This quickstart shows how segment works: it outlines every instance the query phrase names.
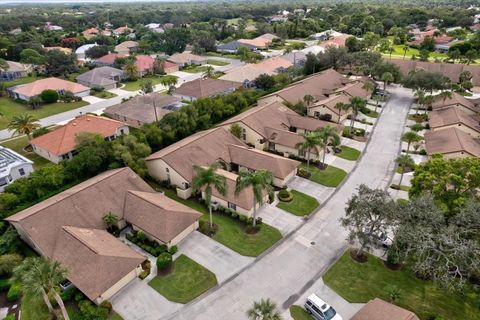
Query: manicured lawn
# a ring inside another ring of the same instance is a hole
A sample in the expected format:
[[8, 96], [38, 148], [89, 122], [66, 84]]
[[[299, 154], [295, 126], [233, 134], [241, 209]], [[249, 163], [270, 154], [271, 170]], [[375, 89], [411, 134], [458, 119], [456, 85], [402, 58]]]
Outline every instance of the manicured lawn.
[[285, 202], [281, 201], [276, 206], [281, 209], [291, 213], [298, 216], [303, 216], [308, 215], [314, 211], [319, 205], [319, 202], [314, 198], [310, 196], [295, 190], [290, 191], [293, 196], [293, 200], [289, 202]]
[[379, 113], [375, 111], [368, 108], [364, 108], [366, 109], [361, 112], [365, 115], [365, 116], [373, 118], [378, 118], [379, 114]]
[[229, 64], [228, 62], [212, 59], [208, 59], [207, 62], [209, 65], [220, 66], [224, 66]]
[[5, 129], [8, 125], [13, 117], [17, 115], [24, 114], [30, 114], [36, 118], [39, 119], [63, 112], [75, 109], [89, 104], [85, 101], [66, 103], [60, 102], [51, 104], [43, 105], [40, 108], [33, 110], [27, 105], [22, 103], [17, 102], [12, 99], [8, 97], [0, 97], [0, 129]]
[[141, 89], [141, 86], [142, 80], [150, 80], [154, 86], [160, 83], [161, 77], [157, 76], [152, 76], [150, 77], [140, 78], [134, 81], [128, 81], [124, 83], [126, 85], [121, 88], [121, 89], [129, 91], [136, 91]]
[[119, 314], [114, 311], [113, 311], [110, 317], [110, 320], [123, 320], [123, 319]]
[[191, 73], [197, 73], [206, 72], [207, 70], [207, 66], [193, 65], [192, 66], [188, 66], [182, 69], [181, 71]]
[[148, 181], [148, 182], [152, 188], [153, 187], [156, 191], [160, 191], [165, 193], [166, 196], [187, 206], [204, 214], [208, 214], [208, 211], [205, 205], [200, 203], [196, 201], [191, 198], [187, 199], [183, 199], [177, 196], [176, 191], [174, 190], [159, 186], [158, 184], [152, 181]]
[[345, 177], [347, 173], [343, 170], [330, 165], [324, 170], [321, 170], [313, 165], [312, 164], [308, 168], [306, 164], [302, 164], [301, 167], [306, 170], [308, 170], [311, 174], [310, 180], [328, 187], [336, 187], [342, 182]]
[[27, 152], [22, 149], [28, 145], [28, 138], [25, 136], [23, 136], [18, 138], [12, 139], [2, 143], [0, 144], [3, 146], [11, 149], [31, 160], [34, 162], [34, 167], [37, 168], [41, 167], [49, 163], [51, 163], [46, 159], [42, 157], [41, 157], [32, 151], [33, 152]]
[[41, 297], [30, 297], [26, 296], [22, 298], [20, 310], [21, 310], [21, 316], [22, 320], [49, 320], [49, 315], [48, 310], [46, 306]]
[[295, 320], [313, 320], [313, 318], [303, 307], [296, 305], [292, 305], [289, 309], [291, 317]]
[[112, 98], [117, 96], [117, 95], [108, 91], [103, 91], [99, 92], [93, 91], [93, 93], [92, 95], [99, 98], [106, 99]]
[[[266, 224], [262, 224], [259, 231], [254, 234], [245, 233], [244, 224], [235, 219], [222, 214], [213, 214], [213, 222], [218, 226], [218, 230], [212, 238], [242, 255], [256, 257], [269, 248], [283, 237], [281, 233], [275, 228]], [[208, 213], [199, 218], [204, 223], [208, 223], [209, 219]]]
[[339, 148], [341, 148], [341, 152], [335, 155], [346, 160], [352, 161], [356, 161], [360, 156], [361, 152], [358, 150], [347, 146], [343, 146], [343, 145]]
[[7, 88], [13, 86], [30, 83], [34, 81], [42, 78], [43, 77], [32, 76], [28, 76], [30, 77], [19, 78], [11, 81], [7, 81], [3, 82]]
[[150, 281], [149, 285], [167, 299], [174, 302], [185, 304], [192, 300], [211, 288], [217, 285], [217, 281], [215, 274], [184, 255], [180, 255], [174, 262], [173, 270], [170, 274], [163, 276], [157, 276]]
[[358, 263], [352, 259], [347, 251], [336, 264], [331, 267], [323, 277], [325, 283], [348, 301], [352, 303], [365, 303], [376, 297], [389, 301], [388, 288], [395, 285], [402, 293], [396, 304], [414, 312], [423, 320], [425, 320], [434, 315], [439, 318], [453, 320], [480, 319], [480, 311], [479, 306], [480, 292], [474, 290], [471, 286], [467, 287], [463, 296], [456, 293], [450, 293], [445, 289], [439, 287], [431, 281], [426, 281], [416, 278], [410, 269], [406, 268], [399, 271], [393, 271], [385, 267], [380, 259], [370, 255], [367, 263]]

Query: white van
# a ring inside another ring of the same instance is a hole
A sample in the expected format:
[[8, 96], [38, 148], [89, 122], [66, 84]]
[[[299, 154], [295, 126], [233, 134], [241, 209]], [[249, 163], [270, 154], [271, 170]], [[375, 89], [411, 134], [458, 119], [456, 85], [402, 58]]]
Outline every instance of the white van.
[[333, 308], [315, 294], [311, 294], [307, 299], [304, 306], [308, 313], [310, 313], [315, 319], [320, 320], [342, 320], [342, 317], [338, 314], [336, 312]]

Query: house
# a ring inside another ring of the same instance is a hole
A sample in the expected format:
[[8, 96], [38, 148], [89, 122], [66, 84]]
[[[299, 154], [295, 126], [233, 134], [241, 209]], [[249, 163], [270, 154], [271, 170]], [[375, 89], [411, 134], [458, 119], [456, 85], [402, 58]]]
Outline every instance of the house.
[[106, 231], [106, 227], [103, 218], [109, 212], [114, 214], [119, 218], [118, 228], [130, 225], [135, 229], [143, 230], [148, 237], [169, 247], [179, 242], [198, 227], [199, 213], [154, 191], [151, 187], [129, 168], [127, 167], [107, 171], [7, 218], [8, 222], [15, 227], [22, 239], [41, 255], [57, 261], [69, 270], [67, 278], [73, 285], [91, 300], [98, 304], [110, 298], [138, 276], [142, 271], [142, 263], [147, 259]]
[[146, 25], [145, 26], [145, 27], [157, 33], [164, 33], [164, 29], [162, 28], [161, 24], [157, 23], [150, 23]]
[[349, 83], [341, 87], [336, 89], [335, 92], [336, 93], [340, 94], [341, 93], [351, 98], [355, 97], [359, 97], [365, 99], [366, 99], [370, 98], [371, 94], [368, 90], [364, 89], [364, 87], [365, 83], [363, 81], [359, 80], [360, 81], [355, 81], [351, 83]]
[[145, 55], [138, 55], [136, 56], [135, 57], [135, 64], [137, 68], [137, 70], [140, 76], [143, 76], [152, 73], [154, 68], [155, 63], [155, 59], [149, 56]]
[[49, 77], [51, 78], [40, 79], [30, 83], [16, 86], [8, 88], [8, 92], [14, 99], [18, 99], [22, 100], [27, 101], [32, 97], [40, 95], [43, 91], [48, 89], [57, 91], [60, 95], [66, 92], [72, 92], [75, 96], [82, 97], [88, 96], [90, 93], [90, 88], [80, 84], [65, 80], [53, 77]]
[[184, 67], [190, 65], [202, 65], [207, 63], [207, 59], [197, 55], [195, 55], [189, 52], [185, 52], [181, 53], [178, 53], [174, 54], [167, 59], [169, 61], [173, 63], [174, 63], [180, 67]]
[[50, 22], [46, 22], [45, 25], [45, 30], [50, 31], [62, 31], [63, 29], [63, 27], [56, 25], [55, 25]]
[[195, 80], [183, 83], [182, 85], [175, 89], [173, 95], [178, 98], [184, 100], [193, 101], [200, 98], [209, 97], [213, 97], [219, 95], [231, 93], [235, 91], [238, 86], [239, 85], [232, 82], [222, 80], [207, 78], [200, 78]]
[[168, 61], [163, 61], [162, 64], [161, 63], [164, 73], [168, 74], [173, 73], [179, 71], [179, 66], [176, 64], [172, 62]]
[[325, 41], [320, 44], [321, 46], [325, 48], [329, 46], [340, 47], [344, 47], [347, 39], [353, 36], [349, 35], [342, 35], [344, 36], [335, 37], [331, 39]]
[[314, 45], [305, 48], [300, 51], [306, 55], [308, 54], [319, 55], [317, 54], [322, 53], [325, 51], [325, 47], [323, 46], [318, 45]]
[[335, 94], [320, 100], [311, 105], [307, 106], [307, 115], [313, 117], [324, 120], [332, 121], [338, 123], [344, 121], [348, 116], [350, 112], [346, 110], [341, 110], [335, 107], [340, 103], [345, 104], [350, 104], [350, 97], [342, 93], [340, 94]]
[[311, 34], [309, 38], [313, 40], [322, 41], [329, 40], [327, 39], [345, 36], [346, 34], [339, 32], [336, 31], [332, 29], [330, 29], [319, 33]]
[[29, 73], [33, 71], [32, 65], [19, 63], [19, 62], [10, 61], [6, 61], [8, 68], [5, 70], [0, 70], [0, 81], [7, 81], [14, 80], [18, 78], [27, 77]]
[[471, 100], [467, 99], [463, 96], [455, 92], [452, 92], [452, 96], [445, 99], [445, 101], [441, 96], [437, 96], [431, 106], [432, 110], [439, 110], [451, 107], [454, 107], [459, 109], [470, 115], [476, 115], [480, 112], [480, 108], [475, 100]]
[[278, 37], [272, 34], [268, 33], [267, 33], [252, 39], [240, 39], [237, 41], [241, 44], [245, 45], [252, 46], [258, 49], [267, 49], [272, 43], [275, 39], [278, 39]]
[[429, 125], [431, 131], [437, 131], [446, 129], [451, 128], [456, 128], [470, 135], [475, 138], [480, 138], [480, 118], [476, 115], [471, 115], [464, 111], [459, 108], [453, 107], [449, 107], [447, 108], [441, 109], [429, 112], [428, 117]]
[[76, 49], [75, 54], [77, 55], [77, 59], [80, 60], [87, 60], [86, 53], [87, 51], [93, 47], [98, 46], [97, 42], [93, 44], [87, 44], [83, 45]]
[[86, 114], [77, 117], [66, 124], [55, 129], [43, 135], [33, 139], [30, 142], [35, 153], [52, 162], [57, 163], [62, 161], [71, 159], [77, 154], [76, 147], [76, 136], [81, 133], [86, 132], [99, 134], [107, 140], [113, 140], [119, 136], [124, 134], [128, 134], [129, 130], [127, 125], [118, 121], [104, 117], [90, 115]]
[[137, 51], [139, 46], [138, 42], [128, 40], [130, 41], [125, 41], [115, 46], [115, 52], [122, 55], [128, 56], [128, 55]]
[[224, 196], [214, 191], [212, 200], [218, 202], [223, 206], [247, 215], [251, 215], [253, 211], [252, 189], [243, 190], [240, 194], [235, 195], [235, 181], [237, 177], [235, 173], [242, 169], [254, 170], [265, 169], [271, 171], [274, 177], [274, 186], [283, 186], [295, 175], [299, 162], [249, 147], [239, 139], [234, 136], [224, 127], [218, 127], [205, 131], [199, 132], [161, 150], [146, 158], [147, 167], [151, 176], [160, 181], [165, 181], [176, 187], [177, 195], [185, 199], [193, 195], [191, 186], [194, 173], [193, 166], [207, 166], [215, 162], [221, 162], [222, 170], [218, 171], [227, 178], [227, 192]]
[[129, 34], [133, 32], [133, 29], [129, 28], [126, 24], [125, 26], [119, 27], [113, 30], [112, 33], [115, 35], [120, 35]]
[[241, 47], [245, 47], [251, 50], [256, 51], [258, 48], [256, 46], [249, 44], [242, 43], [237, 40], [234, 40], [227, 43], [217, 46], [217, 51], [219, 52], [232, 53], [236, 53], [239, 48]]
[[125, 72], [122, 70], [107, 66], [98, 67], [84, 73], [76, 77], [77, 82], [83, 85], [87, 86], [91, 88], [95, 88], [107, 90], [116, 88], [121, 80], [126, 78]]
[[169, 95], [158, 93], [151, 93], [145, 96], [141, 95], [135, 96], [128, 100], [119, 104], [111, 106], [105, 109], [104, 113], [112, 119], [126, 123], [131, 127], [139, 128], [145, 124], [152, 123], [160, 120], [168, 113], [181, 107], [180, 99]]
[[34, 171], [33, 166], [33, 162], [25, 157], [10, 149], [0, 146], [0, 192], [3, 192], [6, 186], [18, 179], [21, 178], [27, 177]]
[[94, 37], [98, 35], [101, 32], [96, 28], [88, 28], [82, 32], [83, 37], [85, 37], [85, 39], [89, 40]]
[[333, 126], [339, 133], [343, 127], [340, 125], [308, 117], [301, 116], [280, 102], [277, 101], [266, 105], [255, 107], [225, 121], [220, 125], [230, 128], [234, 124], [240, 125], [242, 131], [241, 140], [259, 150], [271, 150], [282, 154], [287, 157], [291, 155], [298, 157], [304, 157], [305, 155], [297, 149], [296, 145], [304, 140], [300, 135], [301, 133], [314, 131], [327, 126]]
[[115, 60], [118, 58], [123, 58], [127, 56], [121, 54], [115, 53], [110, 53], [108, 54], [103, 56], [99, 58], [94, 61], [94, 64], [101, 66], [108, 66], [113, 67], [115, 64]]
[[451, 127], [443, 130], [431, 131], [427, 131], [424, 136], [427, 154], [430, 156], [434, 154], [441, 154], [446, 158], [460, 158], [472, 156], [476, 157], [480, 157], [480, 140], [473, 137], [467, 133], [455, 127]]
[[378, 298], [374, 298], [376, 299], [371, 300], [358, 311], [350, 320], [383, 320], [387, 319], [392, 320], [421, 320], [415, 313], [395, 305], [387, 302]]

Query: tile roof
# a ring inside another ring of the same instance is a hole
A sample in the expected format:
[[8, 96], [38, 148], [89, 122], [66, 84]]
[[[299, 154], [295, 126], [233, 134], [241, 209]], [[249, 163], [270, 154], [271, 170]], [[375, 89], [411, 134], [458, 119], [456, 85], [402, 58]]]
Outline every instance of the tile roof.
[[89, 115], [88, 114], [77, 117], [66, 124], [53, 130], [50, 132], [31, 140], [31, 144], [46, 150], [52, 154], [60, 156], [75, 149], [76, 143], [75, 139], [77, 135], [82, 132], [87, 132], [98, 133], [104, 137], [108, 137], [116, 134], [118, 129], [125, 126], [124, 123], [104, 117]]
[[114, 84], [117, 82], [114, 78], [117, 77], [123, 78], [125, 74], [123, 70], [118, 69], [108, 66], [104, 66], [102, 67], [98, 67], [88, 71], [76, 77], [76, 80], [84, 82], [89, 83], [89, 85], [95, 85], [104, 86]]
[[476, 106], [476, 104], [471, 100], [467, 99], [463, 96], [455, 92], [453, 92], [451, 98], [446, 98], [445, 101], [442, 97], [438, 96], [433, 99], [435, 99], [433, 103], [432, 104], [432, 109], [434, 110], [456, 105], [461, 105], [468, 109], [469, 109], [475, 112], [480, 112], [480, 107]]
[[6, 61], [6, 62], [8, 66], [7, 72], [27, 72], [31, 69], [31, 65], [12, 61]]
[[385, 319], [394, 320], [420, 320], [414, 313], [410, 311], [395, 305], [382, 300], [378, 298], [373, 299], [375, 300], [371, 300], [356, 313], [350, 320], [387, 320]]
[[97, 59], [96, 58], [96, 62], [107, 64], [114, 64], [115, 60], [118, 58], [126, 57], [126, 56], [121, 54], [115, 53], [110, 53], [108, 54]]
[[139, 72], [143, 72], [149, 70], [150, 70], [154, 67], [155, 59], [149, 56], [145, 55], [138, 55], [134, 58], [136, 58], [136, 62], [135, 63]]
[[288, 147], [296, 150], [296, 145], [304, 140], [301, 135], [295, 133], [290, 131], [276, 128], [266, 127], [265, 131], [267, 135], [266, 139], [270, 142], [280, 145]]
[[65, 80], [53, 77], [41, 79], [28, 84], [22, 85], [17, 86], [12, 89], [13, 92], [29, 97], [36, 96], [40, 94], [45, 90], [49, 89], [57, 91], [69, 91], [75, 94], [86, 91], [90, 90], [89, 88], [80, 84]]
[[193, 62], [198, 63], [206, 61], [206, 59], [200, 56], [185, 51], [181, 53], [176, 53], [170, 56], [167, 60], [174, 63], [179, 64], [189, 64]]
[[182, 85], [175, 89], [174, 93], [180, 95], [198, 98], [209, 97], [217, 95], [222, 93], [226, 91], [231, 91], [237, 88], [239, 84], [234, 84], [233, 82], [222, 80], [207, 78], [204, 79], [200, 78], [195, 80], [183, 83]]
[[350, 97], [344, 94], [345, 93], [339, 93], [341, 94], [334, 95], [330, 95], [330, 96], [315, 103], [309, 106], [308, 108], [313, 108], [321, 106], [324, 106], [334, 113], [338, 115], [343, 115], [347, 113], [347, 111], [345, 110], [340, 110], [335, 107], [338, 103], [350, 104]]
[[128, 40], [130, 41], [125, 41], [115, 46], [115, 51], [126, 51], [132, 49], [130, 48], [135, 48], [139, 46], [138, 42]]
[[347, 84], [346, 85], [335, 90], [335, 92], [340, 93], [345, 93], [350, 96], [353, 97], [360, 97], [365, 99], [369, 97], [371, 95], [368, 91], [363, 88], [364, 84], [363, 82], [359, 81]]
[[476, 139], [464, 132], [456, 128], [448, 128], [443, 130], [431, 131], [426, 132], [424, 138], [425, 138], [426, 150], [429, 155], [436, 154], [434, 153], [446, 154], [460, 152], [464, 152], [469, 154], [472, 156], [480, 157], [480, 140]]
[[259, 76], [263, 74], [273, 75], [277, 73], [280, 69], [286, 69], [294, 65], [292, 62], [282, 57], [273, 57], [264, 60], [256, 64], [248, 64], [234, 68], [226, 72], [226, 74], [218, 79], [240, 83], [242, 83], [246, 80], [251, 81], [255, 79]]
[[241, 191], [238, 195], [235, 195], [236, 182], [238, 175], [232, 172], [227, 171], [219, 168], [216, 172], [226, 178], [226, 194], [225, 196], [221, 194], [213, 187], [212, 195], [218, 198], [222, 199], [226, 199], [227, 201], [247, 210], [253, 209], [254, 196], [252, 187], [250, 186]]
[[473, 116], [468, 114], [464, 111], [460, 109], [453, 107], [448, 107], [448, 108], [432, 111], [428, 114], [430, 129], [438, 128], [451, 125], [462, 124], [480, 132], [480, 118], [477, 116]]

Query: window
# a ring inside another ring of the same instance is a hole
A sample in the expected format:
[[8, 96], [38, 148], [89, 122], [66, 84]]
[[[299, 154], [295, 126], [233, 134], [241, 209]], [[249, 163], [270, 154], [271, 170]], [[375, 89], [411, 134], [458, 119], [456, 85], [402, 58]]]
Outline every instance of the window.
[[19, 169], [19, 174], [22, 176], [26, 175], [25, 174], [25, 170], [22, 168]]
[[166, 172], [169, 173], [169, 168], [166, 168]]
[[236, 210], [236, 205], [233, 203], [228, 202], [228, 208], [234, 210]]
[[183, 183], [184, 187], [185, 190], [190, 188], [190, 187], [189, 183], [185, 182]]
[[1, 178], [0, 179], [0, 186], [3, 186], [8, 184], [7, 178], [5, 177]]
[[124, 129], [120, 129], [120, 134], [123, 135], [124, 133]]
[[298, 156], [301, 157], [305, 157], [305, 151], [303, 150], [298, 150]]
[[314, 113], [314, 117], [319, 118], [320, 118], [320, 114], [321, 116], [320, 112], [316, 111]]
[[245, 140], [246, 140], [246, 132], [245, 128], [242, 128], [242, 139]]
[[320, 310], [316, 305], [312, 304], [312, 306], [311, 306], [314, 311], [320, 315], [324, 314], [320, 311]]

